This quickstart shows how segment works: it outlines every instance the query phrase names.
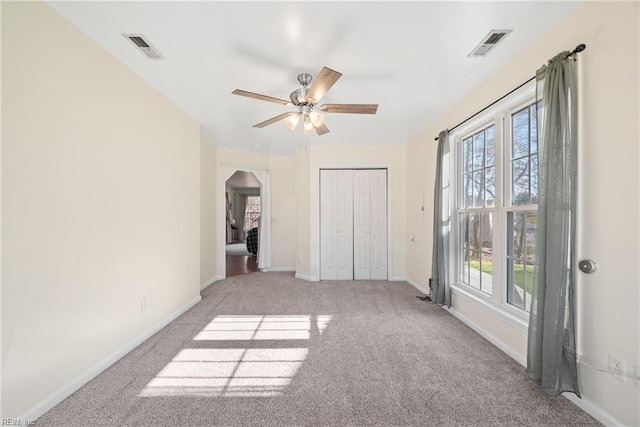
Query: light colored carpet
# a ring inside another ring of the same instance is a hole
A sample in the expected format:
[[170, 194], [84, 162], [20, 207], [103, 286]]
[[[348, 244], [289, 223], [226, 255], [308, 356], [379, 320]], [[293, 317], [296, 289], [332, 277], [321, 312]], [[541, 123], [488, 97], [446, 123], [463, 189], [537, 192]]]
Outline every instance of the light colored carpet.
[[225, 251], [226, 255], [232, 255], [237, 256], [235, 255], [244, 256], [251, 255], [247, 249], [246, 243], [242, 242], [244, 243], [227, 244], [225, 248]]
[[203, 292], [204, 300], [38, 420], [37, 426], [191, 426], [304, 425], [361, 426], [365, 425], [468, 426], [550, 426], [599, 424], [564, 398], [550, 398], [528, 380], [522, 367], [443, 309], [416, 299], [417, 291], [405, 282], [308, 282], [297, 280], [289, 273], [253, 273], [216, 282]]

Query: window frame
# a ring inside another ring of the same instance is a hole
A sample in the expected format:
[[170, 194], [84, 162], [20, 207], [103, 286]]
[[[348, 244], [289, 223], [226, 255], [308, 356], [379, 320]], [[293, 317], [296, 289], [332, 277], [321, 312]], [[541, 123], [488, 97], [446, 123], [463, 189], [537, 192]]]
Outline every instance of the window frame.
[[[450, 210], [452, 218], [449, 250], [452, 267], [450, 271], [450, 282], [454, 291], [460, 292], [471, 298], [483, 306], [524, 327], [528, 326], [529, 312], [507, 302], [507, 248], [508, 242], [507, 223], [509, 212], [537, 210], [537, 204], [519, 205], [512, 205], [511, 170], [512, 150], [511, 115], [536, 102], [536, 84], [534, 80], [508, 96], [450, 133], [450, 142], [452, 154], [452, 165], [449, 178], [454, 192], [454, 197], [450, 197]], [[492, 279], [492, 294], [490, 295], [459, 280], [463, 261], [459, 253], [461, 224], [459, 220], [461, 212], [493, 212], [492, 226], [493, 230], [492, 256], [493, 260]], [[464, 171], [463, 140], [495, 124], [494, 144], [495, 154], [495, 200], [493, 208], [464, 208], [462, 203], [464, 195], [461, 181]], [[538, 145], [538, 157], [541, 150]]]
[[[258, 225], [255, 226], [257, 227], [259, 226], [260, 219], [262, 214], [262, 204], [261, 195], [257, 194], [247, 194], [247, 202], [245, 206], [243, 229], [247, 232], [252, 228], [251, 224], [257, 221]], [[253, 197], [258, 199], [257, 203], [248, 203]], [[249, 210], [250, 206], [257, 207], [257, 210]], [[257, 214], [257, 219], [252, 218]], [[249, 223], [249, 227], [247, 227], [247, 222]]]

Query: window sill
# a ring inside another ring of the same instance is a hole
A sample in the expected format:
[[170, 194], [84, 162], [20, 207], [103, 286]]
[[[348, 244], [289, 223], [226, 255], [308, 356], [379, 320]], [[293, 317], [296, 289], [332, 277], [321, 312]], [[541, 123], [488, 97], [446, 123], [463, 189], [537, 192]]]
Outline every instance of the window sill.
[[452, 294], [463, 298], [471, 302], [476, 306], [486, 312], [523, 332], [528, 332], [528, 314], [520, 313], [507, 307], [501, 306], [494, 303], [487, 297], [477, 294], [463, 285], [456, 284], [451, 286]]

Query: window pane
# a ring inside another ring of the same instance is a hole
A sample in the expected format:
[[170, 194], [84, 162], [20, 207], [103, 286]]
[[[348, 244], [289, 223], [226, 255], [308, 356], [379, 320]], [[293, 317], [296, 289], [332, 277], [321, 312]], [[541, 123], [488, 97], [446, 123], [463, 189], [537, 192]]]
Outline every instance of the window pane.
[[508, 225], [507, 268], [507, 302], [521, 309], [528, 311], [531, 303], [531, 297], [533, 281], [533, 273], [535, 257], [535, 238], [537, 215], [535, 211], [527, 212], [510, 212], [507, 217]]
[[461, 244], [462, 247], [467, 248], [469, 247], [469, 214], [465, 213], [461, 215], [462, 219], [461, 220], [461, 235], [462, 239]]
[[529, 155], [529, 109], [526, 108], [512, 115], [512, 158], [514, 159]]
[[463, 141], [463, 154], [464, 172], [470, 172], [473, 167], [473, 147], [472, 138], [468, 138]]
[[530, 125], [531, 153], [535, 153], [538, 151], [537, 142], [537, 123], [536, 104], [530, 105]]
[[513, 276], [514, 268], [513, 263], [513, 259], [509, 258], [507, 260], [507, 301], [509, 304], [513, 304], [514, 299], [514, 295]]
[[486, 206], [489, 207], [495, 206], [495, 167], [491, 167], [486, 169], [485, 174], [485, 190], [486, 194], [485, 201]]
[[484, 157], [485, 153], [484, 138], [484, 132], [480, 132], [473, 136], [474, 144], [473, 143], [474, 149], [473, 154], [474, 158], [473, 165], [473, 169], [476, 170], [480, 169], [484, 167]]
[[538, 204], [538, 180], [539, 176], [538, 174], [539, 169], [538, 164], [539, 158], [537, 154], [531, 155], [531, 204]]
[[526, 220], [526, 251], [525, 258], [532, 266], [535, 259], [536, 243], [537, 217], [537, 212], [528, 212]]
[[521, 260], [513, 260], [511, 264], [512, 268], [513, 268], [512, 273], [513, 281], [508, 285], [510, 285], [507, 293], [508, 297], [508, 303], [509, 303], [519, 308], [524, 310], [525, 306], [524, 281], [524, 266]]
[[479, 287], [474, 285], [472, 283], [471, 275], [472, 277], [471, 268], [471, 252], [468, 248], [464, 253], [465, 254], [463, 271], [464, 277], [464, 283], [465, 283], [470, 286]]
[[481, 255], [480, 264], [481, 286], [480, 290], [490, 295], [492, 294], [493, 286], [492, 280], [493, 264], [492, 254], [483, 252]]
[[480, 242], [481, 255], [480, 253], [481, 290], [491, 295], [492, 289], [493, 257], [492, 259], [493, 247], [493, 218], [491, 213], [483, 213], [479, 214], [480, 220], [480, 233], [481, 237]]
[[485, 130], [486, 138], [486, 166], [491, 166], [495, 165], [495, 127], [493, 125]]
[[480, 249], [481, 233], [480, 214], [476, 213], [471, 213], [469, 216], [469, 257], [468, 266], [470, 270], [470, 279], [469, 284], [475, 288], [480, 289], [480, 282], [481, 278], [480, 273], [480, 264], [481, 254]]
[[246, 201], [243, 226], [244, 230], [247, 231], [254, 227], [258, 227], [259, 223], [261, 208], [260, 196], [247, 196]]
[[469, 214], [463, 213], [459, 215], [459, 252], [460, 265], [459, 274], [459, 280], [464, 283], [469, 284], [468, 253], [469, 247], [468, 243], [469, 239]]
[[474, 198], [472, 206], [475, 207], [482, 207], [484, 204], [484, 183], [483, 170], [474, 172], [473, 176], [474, 194]]
[[529, 160], [528, 157], [512, 161], [512, 204], [517, 205], [526, 204], [530, 204], [529, 174]]
[[473, 205], [473, 184], [472, 173], [464, 174], [463, 179], [463, 204], [462, 202], [463, 207], [469, 207]]
[[511, 212], [511, 229], [509, 233], [511, 241], [512, 252], [508, 256], [516, 258], [524, 258], [526, 255], [526, 212]]
[[483, 213], [479, 214], [481, 222], [480, 225], [480, 232], [481, 236], [480, 245], [482, 251], [484, 252], [491, 253], [493, 245], [493, 217], [492, 213]]

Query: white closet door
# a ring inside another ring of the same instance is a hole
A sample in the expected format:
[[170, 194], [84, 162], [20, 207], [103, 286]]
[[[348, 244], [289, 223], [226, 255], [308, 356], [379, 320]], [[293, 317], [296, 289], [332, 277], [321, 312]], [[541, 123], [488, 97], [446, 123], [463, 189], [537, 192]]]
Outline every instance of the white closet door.
[[387, 271], [387, 180], [387, 170], [370, 170], [370, 182], [371, 214], [370, 225], [371, 247], [371, 280], [387, 280], [388, 276]]
[[353, 174], [351, 170], [338, 170], [336, 173], [336, 269], [336, 280], [352, 280], [354, 276], [353, 251]]
[[320, 254], [320, 280], [387, 280], [387, 174], [386, 170], [320, 170], [320, 217], [321, 231]]
[[353, 178], [351, 170], [320, 170], [320, 177], [321, 186], [320, 191], [321, 256], [320, 280], [353, 280]]
[[369, 280], [371, 277], [371, 204], [370, 181], [370, 170], [354, 170], [354, 189], [353, 193], [354, 203], [353, 226], [354, 240], [354, 280]]
[[321, 265], [320, 280], [337, 280], [337, 270], [336, 265], [337, 261], [336, 240], [337, 225], [336, 211], [337, 189], [337, 171], [333, 170], [320, 170], [320, 213], [321, 235]]

